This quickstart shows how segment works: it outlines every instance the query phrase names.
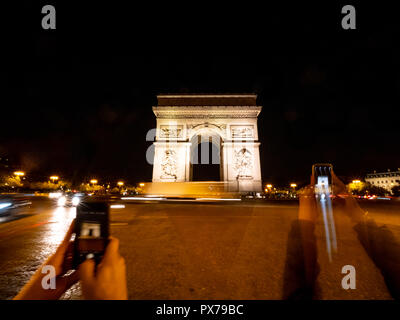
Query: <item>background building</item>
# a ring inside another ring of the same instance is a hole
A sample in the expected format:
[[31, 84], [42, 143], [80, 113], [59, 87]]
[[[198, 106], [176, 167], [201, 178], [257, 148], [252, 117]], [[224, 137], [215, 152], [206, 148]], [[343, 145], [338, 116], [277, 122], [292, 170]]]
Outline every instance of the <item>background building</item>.
[[389, 191], [395, 186], [400, 185], [400, 169], [399, 167], [397, 171], [391, 171], [389, 168], [387, 172], [378, 172], [378, 174], [375, 170], [374, 173], [368, 174], [366, 175], [365, 180], [367, 182], [371, 183], [372, 185], [384, 188]]

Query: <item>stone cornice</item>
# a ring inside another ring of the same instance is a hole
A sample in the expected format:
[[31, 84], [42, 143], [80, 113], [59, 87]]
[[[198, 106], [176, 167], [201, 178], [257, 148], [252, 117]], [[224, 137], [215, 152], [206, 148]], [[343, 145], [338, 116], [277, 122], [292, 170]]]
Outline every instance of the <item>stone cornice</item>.
[[158, 97], [156, 98], [242, 98], [244, 97], [257, 98], [257, 94], [160, 94], [156, 96]]
[[153, 106], [153, 111], [157, 118], [174, 118], [178, 119], [185, 118], [257, 118], [262, 108], [261, 106]]
[[223, 141], [222, 144], [224, 146], [230, 147], [235, 146], [243, 145], [256, 146], [260, 146], [261, 143], [257, 141]]

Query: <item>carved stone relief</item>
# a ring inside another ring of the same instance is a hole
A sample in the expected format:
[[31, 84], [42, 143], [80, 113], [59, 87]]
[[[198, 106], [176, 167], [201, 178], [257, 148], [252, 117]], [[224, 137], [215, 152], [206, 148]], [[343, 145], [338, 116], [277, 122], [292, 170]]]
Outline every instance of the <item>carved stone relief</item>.
[[182, 125], [176, 126], [161, 125], [160, 128], [160, 138], [182, 138], [183, 136], [183, 127]]
[[237, 174], [237, 178], [251, 179], [252, 177], [253, 161], [253, 156], [250, 151], [245, 148], [241, 148], [243, 149], [239, 149], [234, 152], [234, 168]]
[[163, 179], [176, 179], [177, 177], [177, 163], [176, 152], [173, 150], [165, 150], [164, 156], [163, 156], [161, 164], [162, 173], [160, 178]]
[[232, 138], [254, 138], [254, 130], [253, 126], [249, 125], [232, 125], [231, 128], [231, 134]]

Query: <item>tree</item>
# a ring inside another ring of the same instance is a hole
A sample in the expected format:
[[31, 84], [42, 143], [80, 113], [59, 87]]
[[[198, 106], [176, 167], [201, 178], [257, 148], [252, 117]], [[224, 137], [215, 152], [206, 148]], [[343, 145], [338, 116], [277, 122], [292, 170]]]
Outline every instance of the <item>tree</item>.
[[353, 194], [356, 195], [365, 195], [367, 194], [372, 195], [383, 196], [391, 192], [381, 187], [375, 186], [367, 182], [358, 181], [360, 182], [351, 183], [347, 185], [348, 190]]
[[369, 186], [364, 190], [369, 194], [371, 195], [384, 196], [390, 193], [390, 191], [389, 191], [384, 188], [376, 186], [369, 184], [368, 184]]
[[50, 190], [54, 191], [60, 189], [65, 189], [70, 188], [70, 183], [66, 181], [58, 181], [58, 183], [54, 183], [50, 181], [46, 181], [48, 182], [31, 182], [29, 186], [30, 186], [30, 189], [35, 190], [46, 190], [50, 191]]
[[365, 192], [366, 187], [367, 189], [367, 184], [366, 182], [358, 181], [356, 182], [352, 182], [347, 185], [347, 189], [353, 194], [358, 195], [363, 195]]
[[398, 197], [400, 197], [400, 185], [396, 185], [398, 186], [395, 186], [391, 189], [393, 196]]
[[100, 192], [104, 191], [104, 187], [100, 185], [92, 185], [88, 183], [82, 183], [79, 187], [78, 189], [82, 192], [89, 192], [91, 193], [96, 192]]
[[7, 175], [5, 175], [1, 177], [1, 186], [14, 188], [15, 187], [22, 187], [23, 185], [23, 184], [19, 176]]

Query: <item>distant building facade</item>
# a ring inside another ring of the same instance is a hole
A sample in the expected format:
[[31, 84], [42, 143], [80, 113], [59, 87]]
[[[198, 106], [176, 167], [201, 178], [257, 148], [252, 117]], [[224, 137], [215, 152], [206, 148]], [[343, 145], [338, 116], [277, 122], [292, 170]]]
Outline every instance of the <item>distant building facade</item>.
[[9, 158], [7, 156], [1, 155], [0, 156], [0, 174], [4, 174], [8, 173], [11, 169], [10, 167]]
[[390, 169], [386, 172], [378, 172], [378, 174], [375, 170], [374, 173], [367, 174], [365, 178], [365, 181], [370, 183], [375, 186], [381, 187], [389, 191], [395, 186], [400, 185], [400, 169], [399, 167], [397, 171], [391, 171]]

